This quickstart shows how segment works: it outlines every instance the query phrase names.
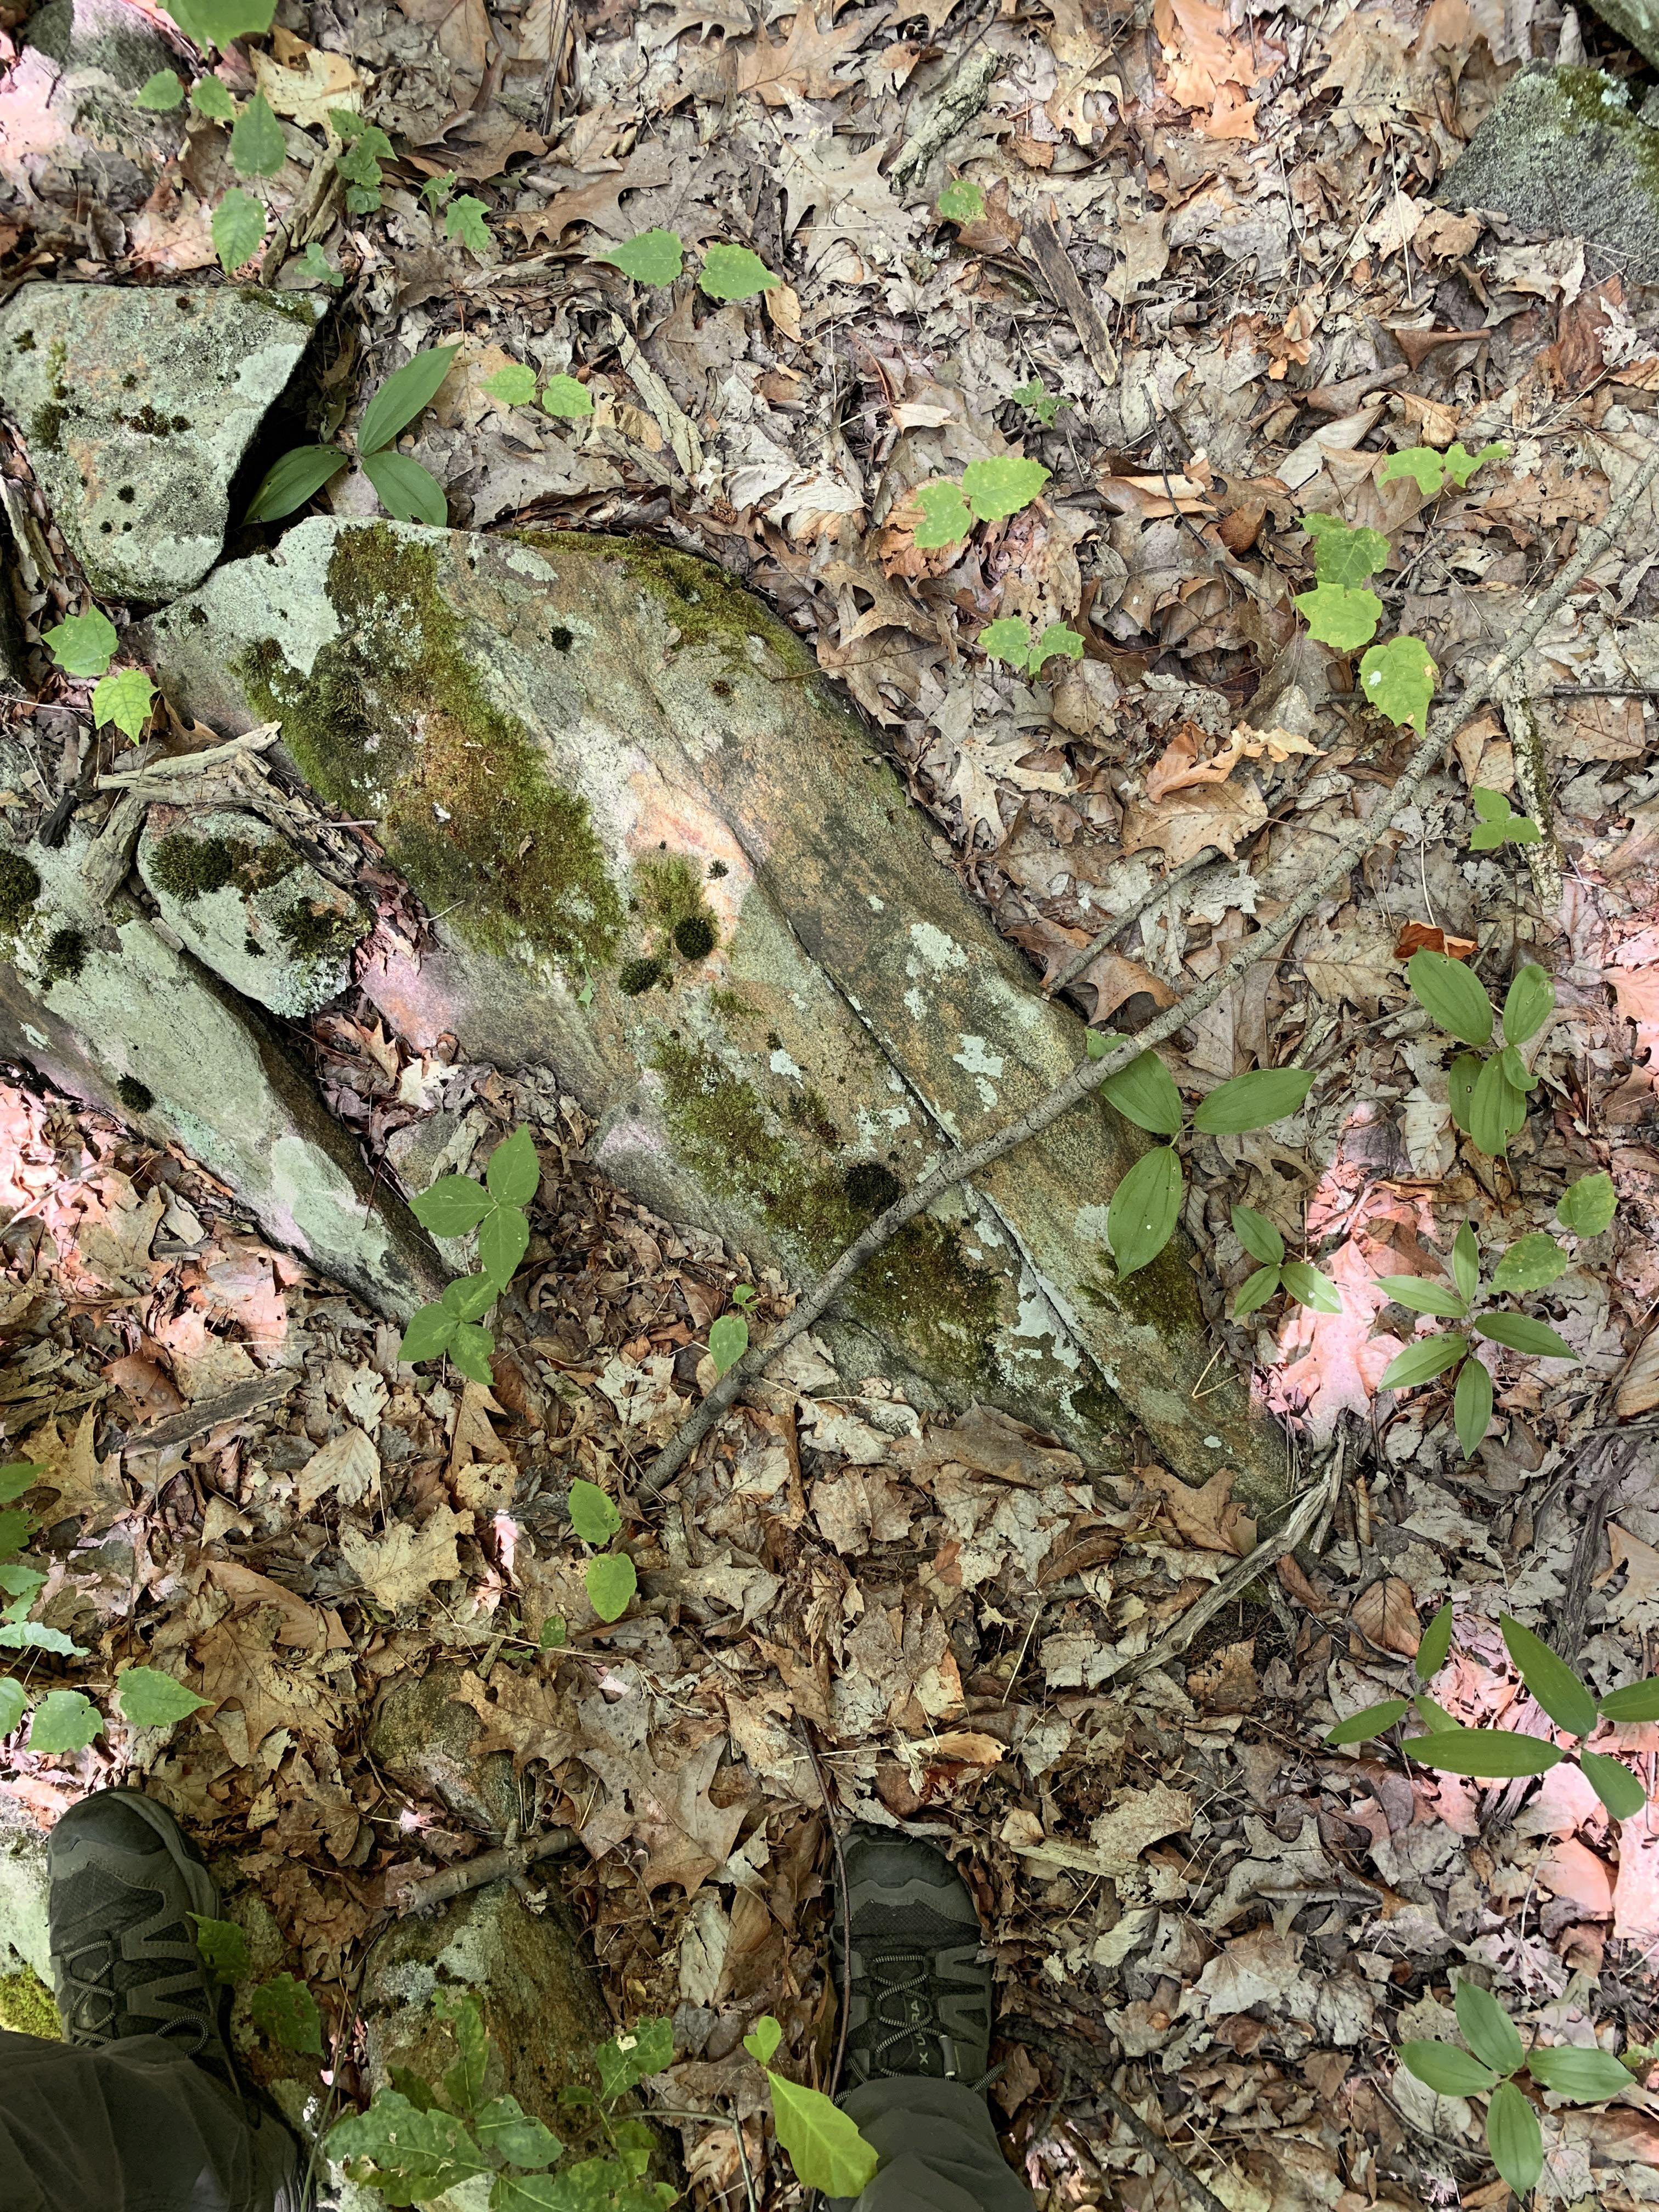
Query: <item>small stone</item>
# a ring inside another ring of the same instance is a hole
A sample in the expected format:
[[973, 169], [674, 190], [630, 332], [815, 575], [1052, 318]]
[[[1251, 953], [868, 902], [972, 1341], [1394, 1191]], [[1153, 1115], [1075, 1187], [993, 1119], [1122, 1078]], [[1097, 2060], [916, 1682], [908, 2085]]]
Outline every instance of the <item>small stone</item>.
[[434, 1991], [473, 1991], [499, 2055], [485, 2093], [510, 2094], [563, 2139], [572, 2136], [571, 2114], [558, 2105], [558, 2092], [572, 2081], [597, 2085], [592, 2053], [613, 2032], [577, 1929], [550, 1868], [538, 1868], [530, 1878], [547, 1896], [544, 1911], [532, 1913], [511, 1884], [501, 1881], [457, 1899], [431, 1913], [395, 1923], [374, 1946], [363, 1967], [360, 2001], [367, 2041], [366, 2074], [372, 2087], [384, 2086], [394, 2064], [435, 2083], [455, 2061], [453, 2036], [432, 2014]]
[[350, 984], [352, 950], [368, 926], [368, 917], [353, 896], [328, 882], [283, 836], [256, 816], [233, 808], [196, 812], [172, 806], [152, 808], [137, 849], [137, 868], [168, 926], [195, 956], [241, 994], [289, 1018], [304, 1019]]
[[278, 300], [255, 289], [161, 289], [26, 283], [0, 314], [0, 400], [21, 428], [31, 461], [58, 522], [96, 591], [143, 602], [169, 601], [199, 581], [220, 555], [227, 526], [230, 483], [268, 409], [282, 392], [311, 337], [314, 310], [307, 298], [288, 293]]
[[1438, 198], [1447, 208], [1496, 211], [1531, 231], [1552, 237], [1577, 237], [1615, 249], [1627, 276], [1646, 283], [1659, 280], [1659, 131], [1638, 117], [1626, 85], [1595, 69], [1532, 66], [1510, 80], [1482, 121], [1469, 145], [1445, 177]]
[[3, 82], [8, 126], [0, 135], [0, 177], [26, 201], [44, 201], [84, 223], [89, 216], [105, 235], [118, 217], [139, 211], [184, 141], [185, 115], [159, 113], [137, 107], [133, 96], [149, 77], [166, 68], [187, 75], [192, 67], [183, 48], [167, 35], [155, 19], [122, 0], [50, 0], [33, 13], [21, 33], [15, 61]]
[[500, 1750], [479, 1759], [471, 1749], [483, 1726], [475, 1711], [454, 1698], [465, 1672], [459, 1665], [440, 1661], [422, 1677], [397, 1677], [383, 1695], [369, 1735], [369, 1750], [377, 1765], [404, 1790], [434, 1799], [482, 1833], [499, 1838], [523, 1810], [510, 1753]]

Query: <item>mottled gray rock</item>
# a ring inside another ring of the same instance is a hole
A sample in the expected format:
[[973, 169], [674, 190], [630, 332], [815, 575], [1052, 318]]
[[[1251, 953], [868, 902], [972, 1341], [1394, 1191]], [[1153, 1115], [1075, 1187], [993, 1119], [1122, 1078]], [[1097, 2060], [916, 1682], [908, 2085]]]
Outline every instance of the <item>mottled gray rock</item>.
[[370, 920], [356, 898], [324, 878], [289, 840], [257, 816], [229, 807], [199, 811], [159, 805], [151, 808], [137, 849], [137, 868], [167, 923], [204, 963], [239, 993], [285, 1018], [303, 1019], [349, 984], [351, 951]]
[[169, 160], [183, 143], [186, 110], [161, 115], [136, 106], [132, 96], [151, 76], [166, 68], [186, 76], [192, 66], [184, 48], [167, 37], [155, 20], [120, 0], [51, 0], [32, 15], [21, 35], [15, 61], [0, 82], [0, 108], [6, 118], [0, 134], [0, 177], [28, 200], [55, 204], [78, 220], [108, 222], [141, 209]]
[[[1024, 1109], [1081, 1060], [1085, 1039], [1076, 1016], [1042, 1000], [1028, 968], [931, 852], [922, 823], [862, 724], [829, 694], [799, 640], [715, 568], [645, 543], [568, 535], [511, 538], [319, 518], [289, 531], [280, 550], [224, 567], [140, 637], [176, 707], [223, 730], [279, 718], [289, 757], [329, 805], [366, 818], [438, 921], [419, 963], [387, 953], [362, 982], [402, 1034], [424, 1048], [453, 1031], [468, 1057], [549, 1068], [601, 1119], [592, 1156], [668, 1218], [709, 1225], [755, 1260], [809, 1280], [884, 1203], [946, 1152]], [[1170, 1464], [1200, 1480], [1231, 1462], [1259, 1498], [1282, 1486], [1283, 1446], [1213, 1365], [1184, 1246], [1119, 1285], [1103, 1242], [1110, 1193], [1145, 1140], [1103, 1103], [1091, 1103], [923, 1217], [863, 1273], [828, 1332], [844, 1373], [902, 1376], [925, 1405], [986, 1400], [1064, 1434], [1094, 1458], [1121, 1458], [1127, 1405]]]
[[1581, 238], [1606, 248], [1613, 263], [1640, 282], [1659, 281], [1659, 131], [1638, 118], [1626, 85], [1595, 69], [1534, 66], [1512, 77], [1481, 123], [1473, 140], [1444, 178], [1437, 198], [1448, 208], [1496, 211], [1534, 233]]
[[21, 426], [33, 465], [60, 526], [97, 591], [143, 602], [168, 601], [201, 580], [219, 556], [228, 523], [229, 484], [267, 410], [283, 391], [312, 335], [314, 309], [305, 296], [242, 289], [143, 289], [60, 284], [26, 284], [0, 313], [0, 402]]
[[1659, 6], [1655, 0], [1590, 0], [1595, 12], [1653, 67], [1659, 68]]
[[[382, 1188], [377, 1194], [356, 1143], [323, 1107], [312, 1083], [258, 1012], [234, 995], [188, 953], [173, 949], [124, 894], [106, 895], [106, 854], [77, 816], [62, 847], [0, 848], [0, 1052], [33, 1064], [52, 1081], [182, 1146], [234, 1188], [270, 1236], [386, 1312], [404, 1316], [443, 1279], [429, 1243], [404, 1206]], [[107, 831], [119, 844], [119, 812]]]
[[510, 1883], [498, 1882], [452, 1901], [434, 1912], [398, 1922], [377, 1941], [365, 1961], [359, 1999], [367, 2045], [366, 2074], [371, 2088], [386, 2085], [391, 2066], [406, 2067], [426, 2080], [437, 2081], [455, 2059], [453, 2037], [434, 2017], [431, 2002], [437, 1990], [474, 1992], [499, 2055], [486, 2094], [510, 2094], [563, 2138], [571, 2136], [570, 2114], [559, 2109], [558, 2092], [572, 2081], [595, 2082], [592, 2052], [614, 2032], [593, 1980], [580, 1936], [550, 1869], [535, 1875], [545, 1893], [545, 1910], [532, 1913]]
[[455, 1698], [465, 1669], [453, 1662], [438, 1662], [422, 1676], [397, 1677], [382, 1695], [370, 1732], [369, 1750], [378, 1766], [393, 1780], [416, 1794], [437, 1799], [459, 1818], [497, 1839], [526, 1814], [509, 1753], [500, 1750], [480, 1759], [471, 1748], [483, 1727], [476, 1711]]

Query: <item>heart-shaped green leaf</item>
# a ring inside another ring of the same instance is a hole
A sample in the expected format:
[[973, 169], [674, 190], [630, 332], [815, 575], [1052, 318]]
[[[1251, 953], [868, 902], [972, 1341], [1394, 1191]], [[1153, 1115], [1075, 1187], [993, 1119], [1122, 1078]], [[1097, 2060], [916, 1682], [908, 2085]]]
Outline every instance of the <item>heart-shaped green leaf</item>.
[[1494, 1293], [1520, 1293], [1540, 1288], [1555, 1280], [1567, 1267], [1567, 1256], [1555, 1239], [1545, 1232], [1528, 1232], [1511, 1244], [1503, 1255], [1491, 1280]]
[[1266, 1127], [1298, 1110], [1315, 1081], [1314, 1071], [1287, 1067], [1252, 1071], [1219, 1085], [1200, 1102], [1194, 1115], [1194, 1129], [1202, 1133], [1216, 1135], [1241, 1133]]
[[719, 1375], [723, 1376], [741, 1359], [748, 1347], [749, 1335], [747, 1322], [741, 1315], [726, 1314], [720, 1316], [711, 1325], [708, 1340], [709, 1352]]
[[398, 1349], [399, 1362], [416, 1364], [439, 1357], [448, 1351], [457, 1324], [457, 1316], [436, 1302], [416, 1310], [405, 1328]]
[[592, 257], [610, 263], [634, 281], [654, 286], [664, 286], [678, 282], [684, 270], [684, 251], [681, 239], [675, 232], [654, 227]]
[[1109, 1206], [1107, 1236], [1120, 1279], [1125, 1279], [1147, 1265], [1162, 1251], [1174, 1232], [1183, 1193], [1180, 1164], [1171, 1146], [1156, 1146], [1127, 1170], [1118, 1184]]
[[1368, 643], [1375, 635], [1382, 617], [1382, 602], [1371, 591], [1322, 580], [1310, 591], [1295, 595], [1292, 602], [1307, 623], [1310, 637], [1340, 652], [1352, 652]]
[[166, 1727], [183, 1719], [210, 1702], [189, 1689], [170, 1674], [149, 1666], [138, 1665], [126, 1668], [117, 1676], [116, 1698], [125, 1719], [134, 1727]]
[[1397, 635], [1382, 645], [1372, 645], [1360, 660], [1359, 687], [1368, 703], [1398, 724], [1412, 726], [1425, 735], [1426, 714], [1437, 680], [1437, 667], [1421, 641], [1411, 635]]
[[1465, 963], [1425, 947], [1413, 954], [1407, 966], [1407, 980], [1413, 994], [1439, 1027], [1459, 1041], [1474, 1046], [1486, 1046], [1492, 1038], [1494, 1018], [1491, 1001], [1483, 986]]
[[914, 532], [914, 543], [919, 550], [940, 550], [965, 539], [972, 530], [975, 518], [963, 495], [961, 485], [956, 482], [938, 481], [918, 487], [913, 495], [921, 518]]
[[768, 270], [758, 256], [747, 247], [729, 244], [714, 244], [707, 248], [697, 286], [708, 297], [728, 301], [742, 301], [780, 284], [782, 280]]
[[1595, 1171], [1581, 1177], [1570, 1185], [1557, 1205], [1557, 1216], [1571, 1233], [1581, 1237], [1593, 1237], [1604, 1232], [1612, 1222], [1617, 1209], [1617, 1194], [1611, 1176], [1605, 1171]]
[[589, 1601], [600, 1620], [609, 1623], [621, 1618], [637, 1589], [637, 1577], [634, 1562], [626, 1553], [605, 1553], [590, 1561], [586, 1571], [586, 1587]]
[[984, 522], [1003, 519], [1027, 507], [1039, 494], [1051, 475], [1049, 470], [1039, 462], [1006, 455], [969, 463], [963, 470], [962, 492], [975, 518]]
[[1128, 1119], [1151, 1133], [1166, 1136], [1179, 1135], [1182, 1124], [1182, 1108], [1179, 1092], [1160, 1054], [1148, 1049], [1117, 1073], [1106, 1078], [1100, 1086], [1104, 1097]]
[[835, 2198], [857, 2198], [874, 2176], [878, 2162], [878, 2154], [860, 2132], [855, 2122], [823, 2093], [793, 2083], [769, 2070], [775, 2132], [802, 2186]]
[[410, 1200], [410, 1208], [418, 1221], [434, 1234], [447, 1238], [458, 1237], [477, 1228], [490, 1208], [490, 1199], [482, 1186], [472, 1179], [453, 1174], [443, 1176]]
[[1459, 1333], [1449, 1332], [1433, 1335], [1406, 1346], [1389, 1364], [1381, 1378], [1381, 1387], [1396, 1390], [1414, 1387], [1436, 1377], [1457, 1363], [1468, 1350], [1468, 1340]]
[[567, 1507], [574, 1533], [584, 1540], [597, 1545], [607, 1544], [622, 1528], [622, 1516], [618, 1507], [602, 1487], [584, 1478], [576, 1478], [570, 1483]]

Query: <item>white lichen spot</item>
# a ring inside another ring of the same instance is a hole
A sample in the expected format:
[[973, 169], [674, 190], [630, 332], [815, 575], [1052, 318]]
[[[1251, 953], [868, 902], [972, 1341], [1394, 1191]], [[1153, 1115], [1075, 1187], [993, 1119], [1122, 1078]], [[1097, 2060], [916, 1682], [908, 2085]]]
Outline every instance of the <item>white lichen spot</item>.
[[873, 912], [881, 913], [885, 911], [885, 902], [876, 894], [867, 894], [867, 903]]
[[969, 1073], [1000, 1079], [1003, 1073], [1005, 1063], [1004, 1056], [989, 1049], [983, 1037], [959, 1034], [960, 1050], [952, 1055], [954, 1061]]
[[913, 944], [924, 963], [937, 975], [942, 976], [951, 969], [966, 970], [969, 965], [968, 953], [957, 942], [932, 925], [925, 922], [912, 923], [909, 933]]
[[903, 994], [903, 1002], [907, 1009], [916, 1021], [923, 1022], [927, 1020], [928, 1013], [927, 1001], [922, 991], [914, 984]]
[[786, 1050], [779, 1048], [771, 1054], [769, 1064], [772, 1073], [796, 1080], [802, 1080], [803, 1072]]
[[1088, 1242], [1104, 1243], [1107, 1239], [1109, 1209], [1106, 1206], [1084, 1205], [1077, 1209], [1074, 1218], [1074, 1228], [1079, 1239]]
[[26, 1039], [38, 1050], [50, 1050], [49, 1040], [31, 1024], [25, 1021], [21, 1025]]
[[1206, 1448], [1219, 1449], [1223, 1448], [1223, 1440], [1220, 1437], [1213, 1435], [1205, 1437], [1204, 1442]]

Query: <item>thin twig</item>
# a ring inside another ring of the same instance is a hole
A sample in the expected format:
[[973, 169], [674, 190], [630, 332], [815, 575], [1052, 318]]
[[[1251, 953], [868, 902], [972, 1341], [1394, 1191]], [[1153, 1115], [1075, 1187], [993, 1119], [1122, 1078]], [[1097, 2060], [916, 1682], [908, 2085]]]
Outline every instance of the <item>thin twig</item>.
[[747, 2154], [742, 2119], [734, 2097], [732, 2106], [733, 2131], [746, 2194], [748, 2212], [758, 2212], [757, 2195]]
[[1126, 2102], [1102, 2085], [1091, 2093], [1131, 2133], [1177, 2185], [1178, 2188], [1206, 2212], [1228, 2212], [1224, 2203], [1163, 2139]]
[[1658, 444], [1602, 522], [1582, 540], [1579, 550], [1480, 677], [1433, 716], [1390, 794], [1390, 804], [1353, 827], [1337, 845], [1333, 857], [1304, 889], [1206, 981], [1200, 982], [1101, 1060], [1085, 1060], [1024, 1114], [941, 1164], [876, 1218], [818, 1279], [765, 1345], [754, 1346], [716, 1383], [641, 1479], [641, 1490], [649, 1495], [671, 1480], [738, 1396], [790, 1344], [816, 1323], [867, 1261], [946, 1191], [969, 1180], [1048, 1127], [1145, 1052], [1165, 1041], [1214, 1004], [1256, 963], [1291, 939], [1333, 887], [1346, 878], [1414, 800], [1468, 709], [1491, 696], [1520, 662], [1559, 607], [1615, 538], [1642, 495], [1659, 475]]
[[504, 1847], [485, 1852], [423, 1880], [409, 1882], [388, 1899], [399, 1917], [425, 1910], [497, 1881], [522, 1874], [541, 1860], [569, 1853], [580, 1840], [573, 1829], [559, 1826], [514, 1848]]
[[823, 1803], [836, 1863], [837, 1887], [842, 1917], [842, 1953], [838, 2003], [838, 2033], [828, 2094], [833, 2098], [837, 2093], [843, 2068], [850, 2005], [851, 1942], [850, 1938], [850, 1905], [842, 1846], [822, 1768], [811, 1739], [810, 1724], [803, 1723], [801, 1739], [811, 1762]]
[[1195, 875], [1208, 869], [1221, 856], [1218, 848], [1208, 843], [1179, 866], [1166, 872], [1140, 897], [1108, 921], [1086, 946], [1074, 954], [1054, 978], [1042, 986], [1044, 997], [1052, 998], [1068, 985], [1152, 906]]

